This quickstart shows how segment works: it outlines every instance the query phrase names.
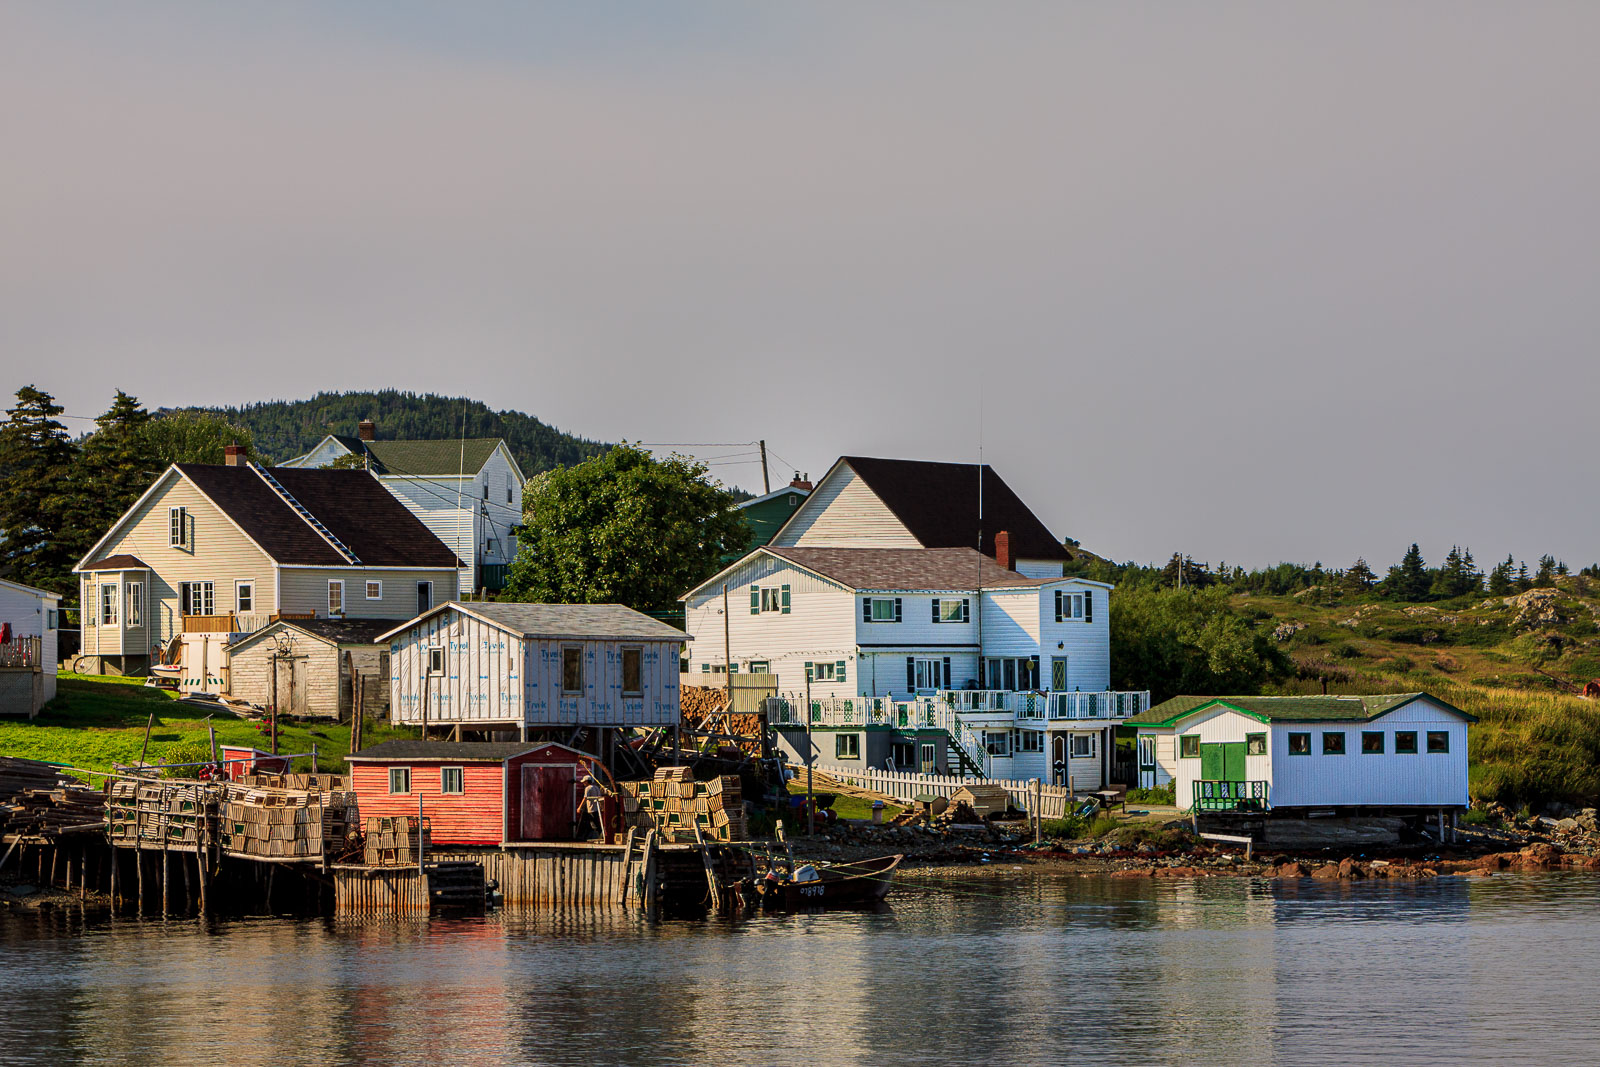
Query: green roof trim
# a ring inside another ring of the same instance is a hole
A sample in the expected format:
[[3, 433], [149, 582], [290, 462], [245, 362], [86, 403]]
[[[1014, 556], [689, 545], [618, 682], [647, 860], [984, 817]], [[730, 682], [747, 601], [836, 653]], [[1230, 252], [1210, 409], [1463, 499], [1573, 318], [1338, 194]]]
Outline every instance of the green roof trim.
[[1425, 699], [1440, 707], [1460, 716], [1469, 723], [1478, 722], [1477, 718], [1428, 693], [1413, 692], [1404, 694], [1364, 695], [1174, 697], [1124, 721], [1126, 726], [1163, 727], [1174, 726], [1181, 720], [1218, 706], [1226, 708], [1266, 723], [1325, 722], [1368, 722], [1419, 699]]

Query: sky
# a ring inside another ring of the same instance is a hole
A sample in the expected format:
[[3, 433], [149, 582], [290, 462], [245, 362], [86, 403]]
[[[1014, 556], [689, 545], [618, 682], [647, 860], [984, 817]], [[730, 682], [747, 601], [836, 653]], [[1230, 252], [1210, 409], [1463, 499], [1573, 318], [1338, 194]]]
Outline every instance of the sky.
[[5, 3], [0, 16], [0, 388], [38, 384], [79, 417], [98, 415], [121, 387], [153, 406], [229, 404], [383, 386], [470, 396], [590, 438], [699, 445], [724, 480], [760, 489], [746, 441], [767, 440], [777, 473], [822, 473], [841, 453], [990, 463], [1056, 532], [1114, 559], [1163, 560], [1175, 551], [1230, 564], [1394, 562], [1413, 540], [1432, 562], [1460, 542], [1483, 563], [1550, 552], [1576, 566], [1598, 560], [1594, 400], [1600, 388], [1600, 137], [1595, 137], [1600, 5], [1576, 3], [1071, 4], [483, 3]]

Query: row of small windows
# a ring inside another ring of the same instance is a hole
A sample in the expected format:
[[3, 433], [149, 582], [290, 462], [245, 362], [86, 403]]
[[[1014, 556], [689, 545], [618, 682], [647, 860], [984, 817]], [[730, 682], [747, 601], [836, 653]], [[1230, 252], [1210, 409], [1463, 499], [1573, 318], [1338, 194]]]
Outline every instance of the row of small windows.
[[[440, 767], [440, 792], [444, 795], [464, 795], [464, 767]], [[389, 768], [389, 794], [409, 794], [412, 790], [412, 772], [410, 768], [400, 767]]]
[[[776, 613], [787, 614], [791, 612], [791, 587], [787, 583], [777, 586], [751, 585], [750, 590], [750, 614]], [[1073, 593], [1057, 590], [1055, 594], [1055, 621], [1093, 621], [1093, 592]], [[862, 609], [861, 618], [864, 623], [899, 623], [903, 621], [903, 597], [863, 597], [861, 603]], [[931, 599], [931, 622], [935, 624], [961, 624], [971, 622], [970, 598], [935, 598]]]
[[[584, 649], [578, 645], [561, 648], [561, 692], [565, 695], [582, 695], [585, 691]], [[621, 688], [623, 696], [642, 696], [642, 647], [624, 647], [620, 650]], [[445, 648], [431, 645], [428, 649], [428, 674], [442, 677], [446, 668]]]
[[[1322, 755], [1342, 755], [1347, 753], [1347, 735], [1345, 731], [1321, 731], [1320, 736], [1320, 750]], [[1364, 754], [1383, 754], [1387, 753], [1388, 735], [1383, 731], [1362, 731], [1360, 752]], [[1418, 754], [1419, 731], [1393, 731], [1393, 754]], [[1287, 751], [1289, 755], [1313, 755], [1313, 736], [1311, 732], [1290, 732], [1287, 736]], [[1425, 731], [1425, 752], [1432, 754], [1448, 754], [1450, 750], [1450, 735], [1448, 731]], [[1180, 757], [1198, 759], [1201, 755], [1201, 738], [1197, 735], [1181, 735], [1180, 740]], [[1246, 751], [1248, 755], [1264, 755], [1267, 751], [1266, 733], [1246, 734]]]

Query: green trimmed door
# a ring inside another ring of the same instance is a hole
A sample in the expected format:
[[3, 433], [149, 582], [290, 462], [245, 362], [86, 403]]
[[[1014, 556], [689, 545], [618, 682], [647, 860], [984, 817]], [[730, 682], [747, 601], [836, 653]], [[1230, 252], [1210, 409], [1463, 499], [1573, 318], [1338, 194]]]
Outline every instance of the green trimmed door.
[[1246, 742], [1229, 742], [1225, 743], [1204, 743], [1200, 744], [1201, 768], [1201, 779], [1214, 781], [1245, 781]]

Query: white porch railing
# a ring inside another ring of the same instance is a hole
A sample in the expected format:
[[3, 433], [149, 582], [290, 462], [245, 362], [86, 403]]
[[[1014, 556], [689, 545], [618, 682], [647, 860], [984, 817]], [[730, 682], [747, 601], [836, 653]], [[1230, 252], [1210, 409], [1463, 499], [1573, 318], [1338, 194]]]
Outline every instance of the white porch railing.
[[[816, 763], [817, 769], [840, 781], [879, 792], [898, 800], [909, 802], [919, 795], [929, 794], [949, 798], [960, 788], [980, 782], [1005, 788], [1013, 805], [1020, 810], [1031, 812], [1034, 805], [1035, 779], [984, 779], [841, 767], [836, 765]], [[1047, 819], [1064, 817], [1073, 799], [1066, 787], [1040, 784], [1038, 788], [1040, 816]]]
[[1020, 720], [1053, 721], [1083, 719], [1115, 720], [1141, 713], [1150, 707], [1149, 691], [1037, 692], [994, 690], [949, 690], [940, 692], [936, 697], [957, 712], [984, 714], [1006, 714]]

